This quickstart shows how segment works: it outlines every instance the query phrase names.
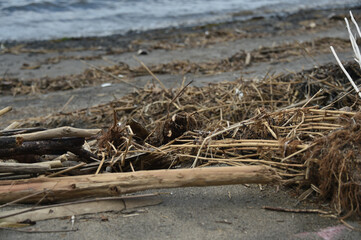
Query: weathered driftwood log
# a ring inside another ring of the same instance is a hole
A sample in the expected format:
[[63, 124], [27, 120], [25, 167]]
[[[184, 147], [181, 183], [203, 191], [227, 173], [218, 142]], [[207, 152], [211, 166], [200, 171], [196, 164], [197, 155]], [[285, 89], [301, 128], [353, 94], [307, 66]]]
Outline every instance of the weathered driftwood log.
[[62, 167], [62, 164], [60, 160], [55, 160], [51, 161], [47, 161], [30, 164], [24, 163], [3, 162], [0, 162], [0, 173], [17, 173], [21, 174], [30, 173], [30, 174], [37, 173], [43, 173], [51, 169], [52, 168]]
[[87, 162], [93, 162], [97, 157], [97, 156], [83, 149], [82, 146], [84, 143], [84, 138], [91, 137], [99, 133], [102, 129], [83, 129], [68, 127], [62, 127], [48, 130], [38, 128], [7, 130], [0, 131], [0, 159], [7, 159], [12, 158], [17, 160], [22, 163], [37, 162], [37, 157], [46, 154], [62, 154], [69, 151], [74, 153]]
[[11, 148], [5, 148], [7, 149], [0, 148], [0, 158], [11, 158], [15, 156], [21, 155], [32, 154], [38, 155], [49, 154], [62, 154], [75, 149], [80, 149], [84, 142], [84, 138], [63, 138], [59, 139], [53, 139], [38, 141], [33, 141], [23, 142], [20, 146]]
[[45, 128], [33, 127], [35, 128], [26, 128], [10, 129], [5, 129], [0, 131], [0, 136], [9, 136], [17, 134], [33, 133], [34, 132], [43, 131], [47, 129]]
[[12, 173], [43, 173], [49, 170], [50, 168], [50, 166], [49, 165], [41, 164], [34, 164], [18, 163], [14, 163], [0, 162], [0, 172], [3, 173], [11, 172]]
[[9, 136], [2, 136], [4, 137], [0, 137], [0, 149], [4, 149], [17, 147], [21, 145], [22, 144], [22, 140], [21, 138], [17, 138]]
[[[89, 197], [97, 197], [112, 196], [144, 190], [150, 189], [182, 187], [209, 186], [239, 184], [248, 184], [255, 183], [260, 184], [277, 183], [280, 179], [276, 172], [271, 168], [263, 166], [244, 166], [240, 167], [219, 167], [188, 169], [143, 171], [123, 173], [115, 173], [95, 175], [87, 175], [57, 178], [40, 178], [17, 180], [0, 181], [0, 202], [5, 203], [29, 196], [29, 198], [23, 199], [23, 202], [33, 203], [42, 199], [42, 202], [52, 202]], [[37, 191], [39, 194], [34, 195]]]
[[40, 128], [19, 129], [11, 130], [6, 130], [0, 131], [0, 148], [4, 149], [13, 148], [18, 146], [27, 141], [31, 141], [46, 140], [57, 138], [73, 137], [84, 138], [90, 137], [100, 132], [100, 129], [83, 129], [68, 127], [59, 127], [61, 128], [50, 129], [48, 130]]

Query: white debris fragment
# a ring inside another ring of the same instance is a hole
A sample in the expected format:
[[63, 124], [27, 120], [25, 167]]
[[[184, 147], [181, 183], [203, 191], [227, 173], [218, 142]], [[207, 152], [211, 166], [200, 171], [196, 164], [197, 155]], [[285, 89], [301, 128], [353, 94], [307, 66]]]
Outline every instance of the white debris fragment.
[[[351, 28], [347, 19], [348, 18], [345, 18], [346, 26], [348, 30], [350, 40], [355, 56], [355, 60], [360, 66], [361, 68], [361, 55], [360, 50], [357, 44], [356, 39], [351, 30]], [[361, 99], [361, 92], [360, 90], [342, 64], [340, 59], [338, 57], [336, 52], [332, 46], [330, 46], [330, 48], [337, 62], [355, 90], [358, 94]], [[355, 26], [358, 34], [361, 38], [361, 31], [350, 10], [350, 13], [351, 19]]]
[[243, 95], [243, 91], [242, 93], [239, 89], [236, 89], [235, 92], [236, 96], [238, 96], [239, 100], [241, 100], [244, 94]]
[[108, 87], [112, 85], [111, 83], [105, 83], [101, 84], [101, 87]]

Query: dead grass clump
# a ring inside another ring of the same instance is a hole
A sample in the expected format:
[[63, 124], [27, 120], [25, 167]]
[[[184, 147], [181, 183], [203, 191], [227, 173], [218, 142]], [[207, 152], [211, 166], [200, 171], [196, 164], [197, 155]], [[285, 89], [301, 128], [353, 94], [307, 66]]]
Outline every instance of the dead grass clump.
[[177, 113], [172, 116], [164, 121], [158, 123], [154, 135], [155, 136], [153, 140], [155, 146], [156, 145], [161, 145], [167, 143], [172, 140], [181, 136], [186, 132], [188, 131], [192, 131], [197, 128], [197, 122], [195, 118], [192, 114], [184, 113]]
[[113, 126], [107, 130], [99, 139], [98, 145], [102, 148], [107, 148], [105, 149], [110, 150], [112, 146], [111, 145], [115, 146], [116, 148], [124, 144], [125, 141], [124, 138], [123, 139], [125, 127]]
[[117, 149], [118, 148], [123, 145], [124, 145], [125, 141], [126, 141], [124, 137], [125, 127], [123, 127], [119, 126], [117, 120], [116, 113], [114, 110], [113, 117], [113, 124], [104, 134], [99, 137], [98, 142], [98, 146], [101, 148], [105, 148], [108, 152], [113, 148]]
[[349, 216], [353, 213], [361, 214], [361, 210], [360, 206], [361, 200], [361, 120], [361, 114], [359, 113], [349, 120], [347, 126], [315, 141], [317, 145], [312, 149], [308, 158], [314, 158], [318, 159], [312, 168], [311, 175], [312, 181], [318, 186], [321, 191], [321, 197], [326, 200], [330, 199], [339, 215]]

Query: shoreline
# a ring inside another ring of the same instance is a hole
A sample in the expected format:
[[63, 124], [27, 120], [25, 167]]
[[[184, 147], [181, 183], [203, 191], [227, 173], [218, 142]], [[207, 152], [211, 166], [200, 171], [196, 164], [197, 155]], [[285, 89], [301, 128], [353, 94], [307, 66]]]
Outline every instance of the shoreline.
[[[344, 17], [349, 10], [357, 12], [361, 10], [361, 5], [356, 5], [351, 8], [333, 8], [300, 10], [295, 12], [289, 13], [282, 12], [277, 14], [276, 12], [270, 16], [253, 16], [248, 19], [243, 20], [235, 19], [230, 21], [214, 22], [191, 26], [168, 27], [164, 28], [141, 31], [129, 31], [123, 34], [112, 34], [104, 36], [65, 37], [46, 40], [28, 40], [24, 41], [20, 40], [0, 41], [4, 47], [9, 48], [19, 45], [24, 45], [25, 48], [38, 49], [56, 49], [60, 50], [68, 48], [82, 48], [87, 49], [96, 47], [107, 48], [115, 45], [121, 48], [127, 48], [130, 42], [141, 39], [154, 40], [170, 39], [171, 38], [177, 42], [182, 41], [181, 35], [196, 34], [203, 34], [207, 31], [220, 31], [225, 30], [229, 31], [235, 29], [252, 35], [253, 34], [261, 33], [269, 35], [275, 35], [291, 29], [298, 29], [303, 26], [298, 25], [300, 21], [304, 21], [318, 19], [339, 19]], [[288, 23], [288, 27], [279, 29], [278, 25], [283, 22]]]

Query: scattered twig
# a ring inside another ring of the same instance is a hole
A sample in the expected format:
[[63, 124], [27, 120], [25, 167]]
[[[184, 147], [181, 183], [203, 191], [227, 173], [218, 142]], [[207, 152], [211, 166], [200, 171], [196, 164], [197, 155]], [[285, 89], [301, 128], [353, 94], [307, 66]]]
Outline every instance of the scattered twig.
[[[49, 205], [40, 206], [36, 206], [22, 210], [17, 211], [17, 212], [6, 215], [0, 215], [0, 219], [8, 218], [9, 217], [16, 216], [24, 213], [31, 212], [43, 209], [50, 209], [56, 207], [67, 206], [75, 204], [86, 203], [104, 201], [118, 200], [122, 200], [132, 198], [136, 198], [149, 197], [156, 196], [159, 194], [155, 194], [149, 193], [151, 194], [130, 195], [126, 196], [104, 197], [87, 199], [61, 203]], [[26, 196], [27, 198], [35, 196], [37, 194], [45, 193], [45, 191], [44, 191], [38, 193]], [[20, 202], [26, 198], [20, 198], [14, 201], [13, 202], [13, 203]]]
[[12, 110], [12, 107], [8, 106], [9, 107], [6, 107], [0, 110], [0, 116], [1, 116]]
[[59, 112], [63, 112], [66, 108], [71, 102], [74, 98], [74, 95], [72, 95], [68, 100], [59, 111]]
[[23, 141], [27, 141], [42, 140], [55, 138], [70, 137], [91, 137], [97, 134], [102, 130], [100, 129], [84, 129], [69, 127], [65, 126], [65, 127], [56, 128], [42, 131], [38, 132], [21, 134], [14, 135], [14, 138], [15, 137], [23, 139]]
[[81, 163], [75, 166], [71, 167], [70, 167], [61, 171], [51, 174], [47, 176], [48, 178], [55, 177], [62, 174], [73, 170], [81, 167], [87, 164], [85, 163]]
[[169, 118], [170, 108], [171, 104], [180, 96], [184, 93], [186, 89], [193, 81], [192, 79], [189, 83], [188, 83], [183, 87], [182, 88], [173, 99], [169, 102], [167, 110], [168, 114], [167, 115], [167, 119]]
[[344, 72], [354, 89], [355, 89], [356, 93], [358, 93], [358, 94], [361, 99], [361, 93], [359, 89], [347, 71], [344, 67], [337, 55], [337, 54], [334, 49], [333, 46], [330, 46], [332, 52], [343, 72]]
[[277, 211], [284, 212], [301, 213], [308, 213], [325, 214], [331, 214], [332, 212], [322, 210], [318, 209], [292, 209], [277, 207], [263, 206], [262, 208], [266, 210]]
[[31, 233], [53, 233], [70, 232], [75, 232], [79, 230], [77, 228], [75, 229], [56, 230], [44, 230], [28, 229], [22, 229], [12, 228], [8, 228], [0, 227], [0, 229], [14, 231], [18, 232]]

